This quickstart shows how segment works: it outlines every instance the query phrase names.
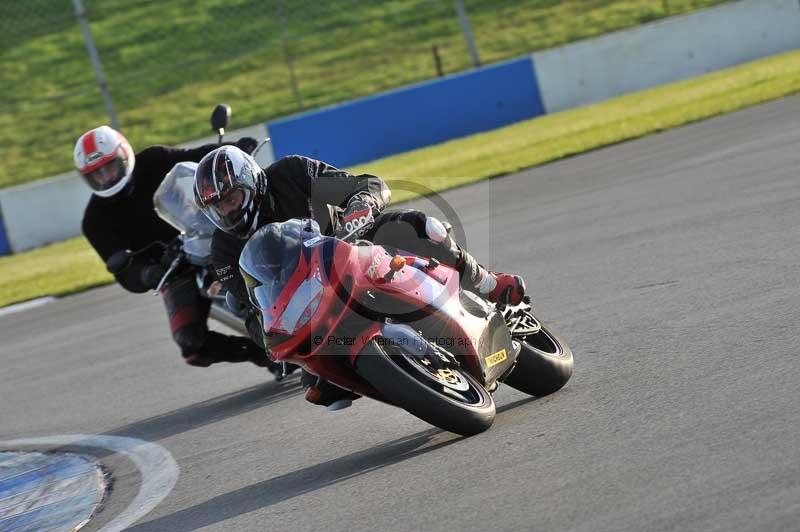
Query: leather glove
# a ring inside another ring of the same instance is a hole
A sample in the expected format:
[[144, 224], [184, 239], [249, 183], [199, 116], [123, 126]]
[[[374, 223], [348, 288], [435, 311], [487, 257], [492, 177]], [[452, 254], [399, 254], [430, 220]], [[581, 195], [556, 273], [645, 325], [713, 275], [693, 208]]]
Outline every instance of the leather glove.
[[336, 237], [349, 242], [354, 242], [361, 237], [371, 228], [374, 223], [374, 217], [370, 205], [361, 198], [357, 196], [350, 200], [343, 214], [342, 222], [335, 235]]
[[132, 254], [130, 250], [125, 249], [116, 252], [111, 255], [106, 263], [107, 270], [114, 275], [122, 274], [131, 264], [133, 260]]
[[153, 289], [158, 286], [160, 281], [166, 273], [166, 269], [159, 264], [151, 264], [143, 269], [141, 273], [141, 280], [143, 285], [149, 289]]
[[252, 137], [243, 137], [235, 142], [235, 146], [243, 151], [248, 154], [252, 154], [252, 153], [258, 145], [258, 141]]

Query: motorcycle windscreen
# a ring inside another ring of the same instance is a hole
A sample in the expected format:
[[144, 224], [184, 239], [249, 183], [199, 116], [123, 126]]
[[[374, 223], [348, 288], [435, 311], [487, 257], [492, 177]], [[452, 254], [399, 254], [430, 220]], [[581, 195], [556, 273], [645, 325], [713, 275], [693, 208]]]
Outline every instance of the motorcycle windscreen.
[[198, 163], [186, 161], [178, 163], [170, 170], [154, 194], [153, 199], [154, 207], [158, 216], [184, 234], [192, 236], [201, 236], [210, 237], [216, 228], [197, 206], [194, 199], [194, 173]]
[[261, 311], [263, 319], [263, 328], [265, 332], [279, 332], [290, 334], [307, 323], [318, 307], [323, 291], [319, 270], [310, 271], [308, 276], [290, 294], [286, 291], [290, 279], [297, 273], [303, 241], [319, 233], [309, 233], [300, 220], [291, 220], [287, 222], [269, 224], [255, 233], [246, 245], [240, 257], [240, 267], [247, 286], [251, 303]]

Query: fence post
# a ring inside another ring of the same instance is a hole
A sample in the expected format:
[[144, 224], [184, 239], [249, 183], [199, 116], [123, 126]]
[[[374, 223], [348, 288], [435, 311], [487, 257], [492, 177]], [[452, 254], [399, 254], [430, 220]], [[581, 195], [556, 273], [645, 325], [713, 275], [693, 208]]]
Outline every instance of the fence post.
[[437, 45], [433, 45], [432, 50], [433, 55], [434, 59], [437, 76], [440, 77], [444, 76], [443, 68], [442, 66], [442, 62]]
[[279, 12], [279, 18], [281, 30], [281, 40], [286, 62], [289, 70], [291, 85], [298, 109], [302, 109], [302, 101], [295, 73], [292, 54], [289, 47], [287, 27], [286, 18], [283, 7], [283, 3], [281, 3], [278, 8]]
[[73, 0], [76, 15], [80, 23], [86, 46], [93, 68], [97, 84], [100, 89], [103, 98], [106, 111], [113, 128], [119, 130], [119, 124], [111, 96], [107, 81], [105, 78], [102, 64], [89, 27], [88, 21], [82, 0]]
[[454, 0], [455, 8], [459, 18], [462, 31], [474, 66], [476, 67], [480, 66], [480, 61], [467, 14], [466, 10], [463, 4], [462, 0]]

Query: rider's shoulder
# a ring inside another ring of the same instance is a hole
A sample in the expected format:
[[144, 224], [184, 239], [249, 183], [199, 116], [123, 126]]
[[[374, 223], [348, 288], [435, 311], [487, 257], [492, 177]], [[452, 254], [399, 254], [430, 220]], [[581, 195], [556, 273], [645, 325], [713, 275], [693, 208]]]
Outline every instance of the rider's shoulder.
[[295, 165], [298, 161], [300, 156], [296, 155], [289, 155], [278, 158], [274, 161], [267, 167], [266, 171], [268, 172], [278, 170]]
[[84, 218], [90, 218], [100, 216], [108, 212], [113, 212], [118, 205], [117, 198], [113, 197], [107, 198], [92, 194], [87, 203], [84, 212]]
[[158, 161], [170, 152], [174, 150], [172, 147], [164, 145], [149, 145], [136, 153], [137, 164], [143, 162]]

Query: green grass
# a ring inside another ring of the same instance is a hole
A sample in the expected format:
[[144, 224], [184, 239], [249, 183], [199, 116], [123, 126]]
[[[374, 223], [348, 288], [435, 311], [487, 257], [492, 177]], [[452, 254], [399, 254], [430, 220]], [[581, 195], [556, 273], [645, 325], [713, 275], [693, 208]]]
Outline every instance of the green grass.
[[113, 278], [105, 269], [102, 262], [84, 238], [80, 237], [19, 254], [0, 257], [0, 307], [14, 303], [48, 295], [65, 295], [112, 282]]
[[[417, 150], [356, 167], [354, 173], [369, 172], [389, 179], [394, 178], [423, 182], [428, 189], [441, 190], [520, 170], [571, 155], [733, 111], [800, 91], [800, 51], [794, 51], [688, 80], [623, 96], [596, 104], [549, 115], [480, 134]], [[413, 193], [401, 191], [393, 196], [394, 202], [408, 199]]]
[[[545, 116], [496, 130], [396, 156], [351, 169], [354, 173], [367, 171], [388, 178], [411, 180], [437, 191], [530, 167], [578, 153], [750, 106], [800, 91], [800, 51], [795, 51], [679, 83], [628, 95], [594, 105]], [[0, 259], [0, 306], [45, 295], [62, 295], [112, 281], [102, 264], [83, 237]], [[403, 190], [394, 192], [394, 202], [409, 199], [412, 193]]]
[[[326, 2], [303, 0], [84, 0], [123, 130], [137, 150], [152, 143], [178, 143], [207, 135], [209, 109], [222, 100], [234, 107], [234, 127], [243, 126], [435, 77], [432, 46], [438, 46], [446, 74], [461, 71], [472, 66], [451, 0], [337, 0]], [[0, 9], [0, 158], [0, 188], [72, 170], [73, 142], [84, 130], [108, 122], [70, 1], [61, 0], [27, 0], [23, 2], [2, 2]], [[480, 56], [485, 64], [727, 1], [717, 0], [465, 0]], [[298, 104], [292, 91], [285, 54], [292, 56], [302, 103]], [[284, 28], [279, 13], [281, 4], [286, 15]]]

